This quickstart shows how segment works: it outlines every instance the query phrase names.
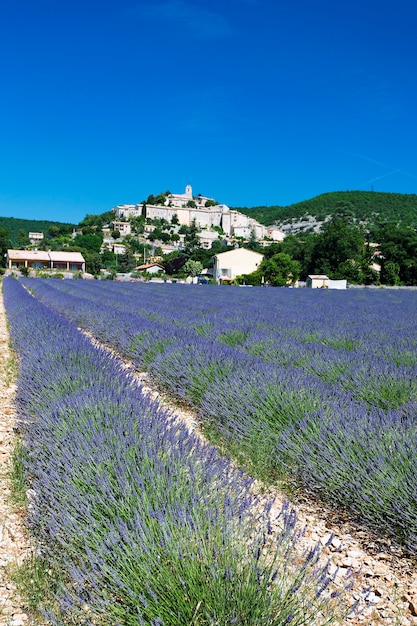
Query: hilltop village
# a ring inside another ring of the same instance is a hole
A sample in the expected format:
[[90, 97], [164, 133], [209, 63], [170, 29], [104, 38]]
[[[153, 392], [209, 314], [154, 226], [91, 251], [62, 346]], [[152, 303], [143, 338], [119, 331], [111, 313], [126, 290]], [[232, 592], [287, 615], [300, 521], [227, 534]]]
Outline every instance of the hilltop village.
[[[229, 242], [240, 240], [244, 242], [253, 239], [257, 241], [282, 241], [285, 235], [277, 226], [265, 226], [236, 210], [230, 209], [227, 205], [218, 203], [212, 198], [205, 197], [200, 194], [194, 198], [191, 185], [187, 185], [183, 194], [173, 194], [168, 192], [156, 197], [150, 196], [152, 204], [148, 202], [133, 205], [129, 204], [116, 206], [113, 210], [118, 221], [113, 222], [114, 228], [125, 234], [130, 234], [131, 230], [129, 226], [130, 219], [143, 216], [147, 221], [164, 220], [169, 223], [188, 227], [194, 223], [200, 231], [198, 235], [203, 247], [210, 248], [213, 241], [222, 236]], [[153, 232], [148, 227], [148, 232]]]
[[[250, 244], [260, 247], [283, 241], [285, 234], [275, 226], [266, 227], [255, 220], [210, 198], [201, 195], [193, 196], [191, 185], [187, 185], [184, 193], [169, 193], [149, 196], [145, 203], [117, 205], [111, 211], [111, 219], [100, 227], [101, 242], [99, 251], [103, 267], [94, 267], [93, 274], [118, 279], [133, 279], [170, 280], [169, 275], [194, 282], [223, 282], [234, 283], [237, 277], [255, 272], [263, 259], [263, 254], [245, 247]], [[46, 250], [44, 232], [29, 232], [27, 246], [19, 250], [8, 249], [7, 262], [9, 271], [38, 272], [45, 270], [88, 273], [92, 271], [91, 262], [79, 251], [72, 251], [70, 246], [58, 251]], [[85, 243], [85, 237], [97, 237], [97, 225], [85, 225], [72, 231], [71, 238], [74, 245]], [[189, 258], [195, 250], [206, 251], [206, 255], [194, 260]]]
[[[193, 195], [192, 185], [186, 185], [184, 193], [161, 193], [136, 204], [121, 204], [100, 215], [88, 215], [78, 225], [45, 223], [41, 232], [21, 230], [13, 237], [18, 246], [11, 247], [5, 229], [0, 229], [0, 245], [7, 270], [34, 275], [74, 277], [173, 282], [187, 281], [204, 283], [285, 286], [306, 286], [326, 288], [344, 288], [349, 285], [372, 285], [417, 286], [417, 234], [410, 220], [414, 214], [410, 198], [391, 194], [339, 193], [325, 195], [286, 210], [284, 219], [277, 220], [276, 215], [265, 207], [252, 210], [237, 210], [201, 194]], [[382, 210], [386, 204], [390, 211]]]
[[[131, 236], [136, 227], [144, 242], [152, 242], [151, 253], [147, 261], [144, 255], [143, 263], [137, 266], [136, 271], [154, 275], [167, 272], [175, 274], [184, 267], [185, 279], [194, 282], [235, 282], [237, 277], [256, 271], [264, 257], [259, 252], [245, 248], [250, 242], [264, 247], [274, 242], [281, 242], [286, 235], [274, 225], [267, 227], [241, 213], [200, 194], [194, 197], [191, 185], [187, 185], [184, 193], [167, 193], [156, 196], [150, 195], [145, 203], [118, 205], [112, 209], [115, 217], [109, 229], [104, 229], [103, 245], [109, 247], [117, 254], [126, 254], [126, 249], [123, 240]], [[189, 252], [192, 247], [213, 251], [208, 268], [200, 261], [186, 260], [184, 253]], [[120, 241], [114, 242], [115, 231], [120, 233]], [[166, 263], [167, 255], [173, 256]]]

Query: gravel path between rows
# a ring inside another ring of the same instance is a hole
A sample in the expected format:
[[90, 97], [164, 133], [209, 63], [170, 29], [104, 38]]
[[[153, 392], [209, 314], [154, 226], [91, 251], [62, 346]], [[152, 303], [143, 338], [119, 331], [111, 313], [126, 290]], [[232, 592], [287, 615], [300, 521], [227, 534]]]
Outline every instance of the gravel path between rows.
[[9, 338], [2, 294], [0, 296], [0, 626], [24, 626], [32, 623], [22, 607], [22, 602], [16, 591], [16, 587], [10, 578], [10, 566], [21, 565], [25, 558], [31, 554], [31, 550], [25, 528], [24, 519], [24, 513], [11, 503], [10, 498], [9, 472], [10, 468], [12, 451], [16, 441], [16, 431], [15, 412], [13, 404], [15, 385], [10, 379], [9, 370], [10, 361]]
[[[320, 542], [323, 546], [323, 556], [331, 561], [330, 573], [337, 572], [336, 583], [343, 580], [350, 568], [355, 572], [351, 601], [360, 600], [360, 613], [347, 619], [343, 624], [347, 626], [406, 626], [417, 625], [417, 560], [410, 558], [388, 541], [373, 536], [365, 529], [352, 523], [346, 514], [329, 508], [322, 503], [300, 495], [290, 504], [296, 512], [299, 528], [305, 530], [300, 549], [311, 547]], [[118, 357], [124, 366], [141, 384], [145, 393], [175, 414], [182, 424], [188, 429], [204, 439], [196, 414], [191, 410], [177, 405], [154, 385], [147, 374], [136, 372], [132, 364]], [[278, 515], [286, 497], [278, 490], [269, 489], [266, 493], [274, 498], [275, 503], [271, 511], [272, 518]], [[108, 348], [116, 359], [118, 355], [112, 349]], [[264, 487], [259, 483], [259, 492], [263, 493]], [[367, 593], [363, 594], [365, 588]]]
[[[363, 611], [358, 615], [348, 619], [345, 624], [351, 626], [363, 625], [376, 626], [417, 626], [417, 570], [414, 562], [386, 543], [380, 541], [346, 519], [342, 515], [308, 499], [299, 498], [291, 504], [296, 510], [299, 525], [306, 529], [303, 541], [306, 546], [320, 542], [324, 545], [331, 541], [324, 551], [331, 560], [334, 570], [338, 569], [341, 579], [350, 567], [356, 572], [352, 592], [353, 599], [357, 599], [364, 588], [369, 588], [369, 594], [362, 602]], [[10, 578], [9, 569], [12, 564], [20, 564], [32, 553], [25, 529], [23, 512], [11, 504], [8, 475], [13, 447], [16, 441], [16, 418], [13, 405], [15, 385], [8, 377], [8, 364], [10, 359], [9, 340], [3, 300], [0, 293], [0, 518], [0, 626], [29, 626], [33, 623], [22, 607], [22, 603]], [[144, 391], [175, 412], [185, 427], [201, 435], [195, 414], [190, 410], [177, 407], [154, 387], [146, 374], [134, 372], [130, 363], [122, 362], [143, 386]], [[276, 513], [280, 510], [284, 499], [280, 492], [269, 490], [269, 494], [274, 496]]]

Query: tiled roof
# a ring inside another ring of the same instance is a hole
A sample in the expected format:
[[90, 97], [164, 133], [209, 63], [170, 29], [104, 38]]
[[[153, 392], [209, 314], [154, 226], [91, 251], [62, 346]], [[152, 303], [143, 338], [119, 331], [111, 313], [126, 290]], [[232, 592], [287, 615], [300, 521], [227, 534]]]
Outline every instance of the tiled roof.
[[7, 252], [9, 258], [13, 260], [30, 260], [49, 261], [50, 259], [49, 253], [47, 251], [23, 250], [19, 250], [9, 249]]
[[8, 249], [7, 254], [9, 259], [19, 261], [38, 261], [69, 262], [84, 263], [85, 259], [80, 252], [49, 251], [29, 250], [20, 250]]
[[77, 262], [81, 263], [85, 262], [84, 258], [80, 252], [74, 252], [54, 251], [50, 251], [49, 254], [51, 261], [60, 262]]

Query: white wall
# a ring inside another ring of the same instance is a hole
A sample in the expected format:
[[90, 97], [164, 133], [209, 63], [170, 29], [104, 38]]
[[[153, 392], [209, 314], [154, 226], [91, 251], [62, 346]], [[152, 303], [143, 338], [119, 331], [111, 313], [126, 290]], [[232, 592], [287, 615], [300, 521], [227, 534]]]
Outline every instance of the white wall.
[[214, 256], [214, 277], [218, 280], [224, 277], [233, 279], [237, 276], [243, 274], [249, 274], [256, 270], [263, 258], [263, 255], [243, 248], [239, 248], [234, 250], [219, 254]]

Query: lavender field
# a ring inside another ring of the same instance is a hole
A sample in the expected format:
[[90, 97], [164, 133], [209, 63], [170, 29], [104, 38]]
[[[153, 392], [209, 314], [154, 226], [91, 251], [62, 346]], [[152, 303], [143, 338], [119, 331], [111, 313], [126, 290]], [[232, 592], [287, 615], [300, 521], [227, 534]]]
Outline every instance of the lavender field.
[[348, 509], [355, 519], [398, 543], [415, 555], [417, 539], [417, 431], [416, 427], [417, 387], [417, 293], [404, 291], [364, 290], [337, 292], [310, 290], [222, 288], [214, 286], [132, 284], [72, 281], [24, 280], [23, 284], [40, 300], [134, 362], [137, 369], [146, 370], [163, 389], [197, 409], [204, 431], [224, 444], [239, 461], [267, 480], [282, 480], [290, 487], [303, 488], [332, 504]]
[[[190, 303], [183, 313], [190, 316], [192, 305], [205, 316], [200, 292], [162, 292], [103, 285], [53, 282], [29, 281], [26, 285], [35, 297], [17, 279], [5, 278], [2, 285], [12, 344], [18, 358], [17, 405], [24, 450], [23, 460], [29, 495], [28, 522], [37, 541], [39, 558], [48, 563], [49, 584], [54, 590], [53, 601], [37, 607], [51, 624], [182, 626], [247, 625], [326, 625], [354, 610], [348, 603], [349, 577], [336, 587], [317, 546], [301, 552], [293, 512], [285, 505], [276, 520], [272, 517], [270, 500], [253, 494], [251, 479], [212, 447], [187, 431], [172, 415], [146, 396], [137, 382], [108, 351], [94, 344], [76, 328], [79, 324], [151, 371], [169, 371], [168, 361], [184, 363], [184, 372], [178, 372], [183, 398], [189, 391], [196, 406], [209, 402], [208, 383], [236, 374], [255, 357], [186, 325], [178, 302], [176, 316], [161, 313], [170, 299], [174, 312], [176, 293]], [[192, 354], [195, 347], [194, 365], [186, 365], [186, 353]], [[225, 422], [225, 436], [234, 429]], [[243, 442], [247, 427], [241, 424]], [[158, 295], [168, 299], [157, 303]]]

